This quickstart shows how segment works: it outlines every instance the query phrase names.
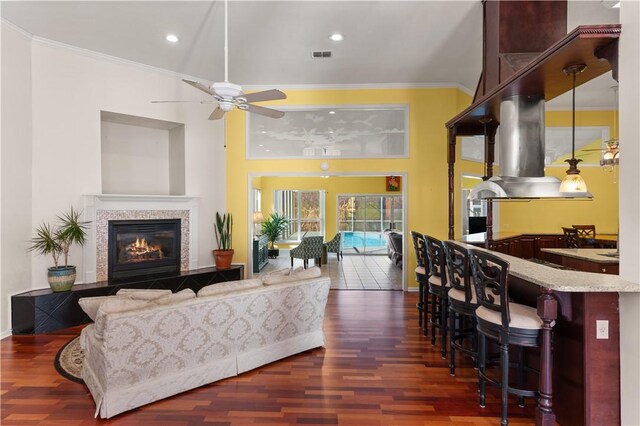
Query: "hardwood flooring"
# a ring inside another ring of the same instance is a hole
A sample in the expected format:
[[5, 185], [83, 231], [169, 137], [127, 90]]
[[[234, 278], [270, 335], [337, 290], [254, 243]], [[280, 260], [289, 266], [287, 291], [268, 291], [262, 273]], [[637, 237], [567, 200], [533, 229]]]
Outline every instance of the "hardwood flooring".
[[[86, 387], [63, 378], [54, 369], [53, 360], [60, 347], [81, 331], [79, 327], [45, 335], [11, 336], [1, 341], [1, 405], [0, 424], [5, 425], [89, 425], [93, 424], [148, 425], [332, 425], [482, 425], [499, 424], [500, 403], [498, 389], [488, 388], [486, 409], [479, 408], [477, 400], [476, 372], [468, 361], [462, 362], [455, 378], [449, 375], [448, 361], [441, 358], [438, 345], [434, 348], [417, 327], [416, 294], [393, 291], [355, 291], [331, 290], [325, 325], [326, 347], [305, 352], [226, 380], [218, 382], [121, 414], [110, 420], [93, 419], [95, 405]], [[525, 408], [518, 408], [515, 399], [511, 399], [509, 416], [511, 424], [533, 424], [535, 401], [527, 399]]]

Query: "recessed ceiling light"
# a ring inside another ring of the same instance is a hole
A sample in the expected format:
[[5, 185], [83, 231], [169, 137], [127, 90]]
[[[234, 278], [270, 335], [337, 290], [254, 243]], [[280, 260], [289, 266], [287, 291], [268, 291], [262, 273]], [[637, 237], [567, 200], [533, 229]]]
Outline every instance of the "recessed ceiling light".
[[259, 147], [263, 147], [264, 145], [263, 144], [259, 144]]
[[262, 132], [261, 130], [261, 134], [266, 134], [267, 133], [264, 129]]
[[335, 114], [336, 112], [332, 110], [328, 112], [330, 113], [328, 114]]
[[345, 38], [344, 37], [342, 34], [338, 33], [334, 33], [329, 36], [329, 38], [333, 41], [337, 41], [335, 42], [341, 41]]
[[176, 35], [172, 34], [167, 34], [165, 38], [166, 40], [173, 43], [177, 43], [179, 40], [179, 39]]

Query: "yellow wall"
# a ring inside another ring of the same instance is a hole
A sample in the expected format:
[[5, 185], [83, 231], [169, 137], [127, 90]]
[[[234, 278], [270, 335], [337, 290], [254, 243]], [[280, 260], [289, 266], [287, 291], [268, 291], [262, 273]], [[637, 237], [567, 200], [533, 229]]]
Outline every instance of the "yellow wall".
[[[454, 88], [428, 89], [379, 89], [302, 91], [290, 90], [286, 92], [288, 99], [269, 103], [276, 108], [278, 104], [294, 105], [409, 104], [409, 158], [390, 159], [320, 159], [298, 160], [246, 160], [245, 149], [245, 112], [235, 111], [227, 114], [227, 208], [234, 216], [234, 262], [248, 262], [248, 174], [260, 175], [277, 172], [290, 175], [311, 173], [322, 174], [343, 173], [371, 173], [393, 175], [407, 172], [408, 178], [403, 184], [407, 191], [408, 202], [406, 207], [408, 216], [407, 230], [416, 230], [444, 239], [447, 235], [447, 196], [446, 130], [443, 124], [468, 105], [468, 96], [460, 94], [459, 90]], [[415, 257], [409, 256], [406, 271], [412, 271], [415, 267]], [[320, 165], [325, 160], [329, 165], [329, 173], [321, 172]], [[415, 284], [411, 273], [408, 282], [411, 287]], [[411, 253], [411, 243], [407, 241], [407, 248]], [[461, 106], [460, 100], [467, 102]]]
[[386, 192], [385, 183], [385, 177], [362, 177], [330, 176], [329, 178], [313, 177], [270, 177], [264, 176], [262, 180], [262, 210], [265, 218], [273, 211], [273, 191], [284, 189], [315, 190], [325, 190], [325, 240], [331, 239], [337, 232], [337, 195], [372, 194], [402, 195], [398, 192]]
[[[497, 203], [499, 211], [499, 228], [500, 232], [561, 233], [561, 227], [576, 224], [595, 224], [598, 233], [617, 233], [618, 225], [618, 197], [617, 168], [613, 171], [599, 166], [578, 164], [581, 173], [594, 197], [592, 201], [564, 200], [520, 202], [505, 201]], [[617, 129], [613, 129], [614, 123], [614, 111], [576, 111], [576, 126], [610, 126], [610, 135], [617, 134]], [[547, 111], [545, 117], [547, 127], [564, 127], [571, 126], [571, 111]], [[457, 176], [466, 173], [483, 175], [483, 164], [466, 161], [460, 161], [456, 163]], [[563, 179], [568, 165], [564, 164], [557, 166], [546, 167], [545, 174]], [[456, 199], [456, 237], [461, 230], [459, 209], [460, 205]], [[495, 167], [494, 174], [499, 174], [499, 167]], [[597, 140], [593, 145], [599, 147]]]

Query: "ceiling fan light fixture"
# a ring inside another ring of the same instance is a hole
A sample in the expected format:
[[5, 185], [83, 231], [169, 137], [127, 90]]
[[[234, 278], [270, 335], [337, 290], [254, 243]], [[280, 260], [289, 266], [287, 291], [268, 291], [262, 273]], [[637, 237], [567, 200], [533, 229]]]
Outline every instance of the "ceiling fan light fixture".
[[176, 43], [180, 40], [179, 37], [174, 34], [167, 34], [165, 37], [166, 40], [172, 43]]

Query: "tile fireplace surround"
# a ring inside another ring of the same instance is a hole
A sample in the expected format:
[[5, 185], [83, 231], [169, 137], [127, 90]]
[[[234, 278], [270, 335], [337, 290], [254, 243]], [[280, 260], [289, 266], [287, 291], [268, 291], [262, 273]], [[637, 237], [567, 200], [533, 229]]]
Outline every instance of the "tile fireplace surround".
[[83, 219], [91, 222], [87, 235], [87, 241], [83, 249], [83, 264], [80, 276], [84, 283], [108, 280], [108, 220], [175, 219], [181, 219], [181, 236], [180, 271], [198, 269], [198, 243], [197, 239], [198, 219], [198, 201], [197, 197], [176, 196], [106, 195], [84, 195], [83, 200]]

